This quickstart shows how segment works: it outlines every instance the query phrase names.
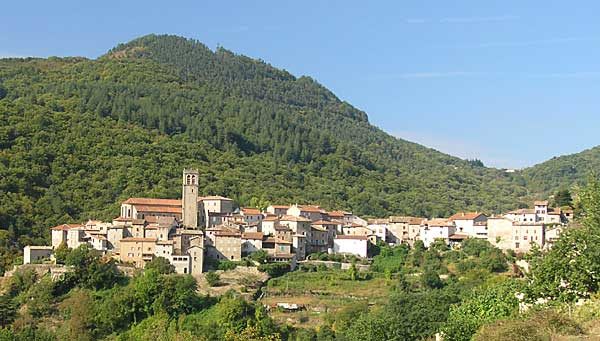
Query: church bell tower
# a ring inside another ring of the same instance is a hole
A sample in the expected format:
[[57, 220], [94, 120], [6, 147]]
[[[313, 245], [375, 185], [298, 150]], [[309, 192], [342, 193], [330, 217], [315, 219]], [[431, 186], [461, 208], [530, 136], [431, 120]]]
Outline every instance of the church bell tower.
[[183, 224], [186, 228], [197, 229], [198, 227], [198, 184], [199, 174], [198, 170], [184, 169], [183, 174], [182, 206], [182, 216]]

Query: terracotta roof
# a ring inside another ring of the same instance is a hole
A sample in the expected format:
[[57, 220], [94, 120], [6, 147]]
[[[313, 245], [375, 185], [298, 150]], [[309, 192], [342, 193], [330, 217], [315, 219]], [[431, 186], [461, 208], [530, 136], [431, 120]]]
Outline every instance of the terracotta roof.
[[291, 206], [285, 205], [272, 205], [269, 207], [273, 207], [275, 209], [287, 209]]
[[273, 215], [268, 215], [270, 216], [266, 216], [262, 221], [264, 222], [265, 221], [276, 221], [280, 219], [278, 217]]
[[483, 215], [482, 213], [476, 212], [458, 212], [450, 217], [449, 220], [473, 220]]
[[311, 225], [311, 229], [312, 229], [323, 232], [327, 232], [327, 229], [318, 225]]
[[119, 242], [155, 242], [158, 240], [155, 238], [145, 238], [127, 237], [129, 238], [124, 238]]
[[116, 217], [118, 218], [114, 218], [113, 221], [117, 221], [124, 222], [130, 221], [134, 220], [131, 218], [121, 217]]
[[[168, 217], [160, 216], [158, 217], [157, 218], [157, 222], [160, 228], [161, 227], [171, 227], [175, 222], [176, 224], [176, 219], [173, 217]], [[147, 219], [146, 219], [147, 221], [149, 220]]]
[[452, 220], [440, 218], [434, 218], [436, 219], [432, 219], [423, 221], [423, 224], [429, 226], [439, 226], [446, 227], [455, 226]]
[[200, 197], [199, 196], [198, 201], [211, 200], [215, 200], [230, 201], [234, 201], [231, 199], [226, 197], [220, 196], [206, 196], [204, 197]]
[[285, 244], [291, 244], [293, 243], [276, 237], [265, 237], [267, 238], [263, 239], [263, 242], [268, 243]]
[[346, 215], [350, 215], [353, 213], [342, 211], [331, 211], [326, 213], [331, 217], [344, 217]]
[[241, 208], [241, 213], [242, 211], [244, 215], [261, 215], [261, 211], [257, 208]]
[[387, 224], [389, 223], [389, 219], [387, 218], [383, 218], [379, 219], [368, 219], [367, 222], [369, 224]]
[[302, 217], [297, 217], [289, 215], [285, 215], [279, 220], [283, 221], [287, 221], [304, 222], [309, 222], [312, 220]]
[[424, 219], [424, 218], [408, 216], [390, 216], [389, 219], [391, 223], [406, 223], [412, 225], [420, 225]]
[[215, 236], [224, 237], [241, 237], [241, 232], [231, 231], [220, 230], [215, 232]]
[[337, 224], [331, 221], [319, 220], [311, 223], [313, 224], [311, 225], [335, 225]]
[[149, 223], [157, 223], [158, 221], [159, 216], [145, 215], [144, 219]]
[[449, 236], [449, 239], [458, 240], [463, 240], [469, 238], [469, 236], [464, 234], [454, 234]]
[[136, 210], [139, 212], [147, 212], [166, 213], [181, 214], [182, 212], [181, 206], [177, 206], [157, 205], [146, 205], [138, 204], [134, 206], [136, 206]]
[[298, 205], [298, 208], [302, 211], [306, 212], [319, 213], [325, 213], [327, 212], [318, 206], [314, 205]]
[[58, 225], [54, 227], [51, 228], [51, 230], [59, 230], [66, 231], [75, 228], [80, 228], [84, 227], [83, 225], [79, 224], [61, 224], [63, 225]]
[[123, 202], [123, 204], [142, 205], [146, 205], [171, 206], [181, 206], [181, 200], [177, 199], [169, 199], [149, 198], [130, 198]]
[[534, 202], [534, 206], [548, 206], [548, 201], [546, 200], [542, 201], [536, 201]]
[[333, 219], [329, 222], [332, 224], [338, 225], [342, 225], [344, 224], [343, 222], [338, 220]]
[[535, 214], [535, 210], [533, 209], [517, 209], [519, 210], [514, 210], [507, 213], [509, 214]]
[[365, 235], [338, 235], [334, 238], [337, 239], [344, 239], [361, 240], [368, 240], [368, 237]]
[[276, 225], [278, 226], [274, 226], [274, 229], [278, 231], [291, 231], [291, 230], [288, 226], [284, 225]]
[[146, 224], [146, 220], [144, 219], [132, 219], [132, 224], [135, 225], [142, 225]]
[[263, 233], [261, 232], [246, 232], [242, 234], [241, 238], [243, 239], [247, 239], [262, 240], [263, 238]]

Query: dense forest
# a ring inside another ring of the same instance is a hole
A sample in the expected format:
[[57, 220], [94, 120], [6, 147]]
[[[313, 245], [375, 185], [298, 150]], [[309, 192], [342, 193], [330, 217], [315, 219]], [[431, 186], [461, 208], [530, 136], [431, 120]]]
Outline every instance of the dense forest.
[[332, 93], [309, 77], [296, 77], [262, 61], [235, 54], [222, 48], [213, 51], [196, 41], [174, 36], [148, 35], [118, 46], [96, 60], [82, 58], [0, 59], [0, 229], [3, 244], [18, 246], [48, 238], [47, 227], [66, 222], [80, 222], [88, 218], [111, 219], [117, 214], [120, 201], [131, 196], [180, 197], [180, 172], [183, 167], [196, 167], [201, 171], [201, 193], [230, 196], [242, 205], [258, 202], [289, 203], [315, 203], [330, 209], [345, 209], [366, 216], [400, 215], [445, 216], [459, 210], [483, 210], [491, 213], [526, 206], [537, 192], [529, 192], [526, 186], [529, 178], [543, 194], [553, 187], [542, 182], [533, 170], [526, 177], [485, 167], [481, 162], [462, 160], [389, 135], [370, 124], [365, 113], [340, 100]]

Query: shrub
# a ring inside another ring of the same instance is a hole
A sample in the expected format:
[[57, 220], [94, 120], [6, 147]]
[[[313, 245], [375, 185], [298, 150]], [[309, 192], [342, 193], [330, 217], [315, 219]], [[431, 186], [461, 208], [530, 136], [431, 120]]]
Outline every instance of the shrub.
[[267, 273], [270, 277], [278, 277], [283, 275], [291, 270], [291, 267], [289, 263], [272, 263], [270, 264], [261, 264], [258, 268], [259, 271]]
[[218, 285], [220, 281], [220, 275], [213, 271], [210, 272], [208, 272], [205, 274], [205, 278], [210, 287], [214, 287]]

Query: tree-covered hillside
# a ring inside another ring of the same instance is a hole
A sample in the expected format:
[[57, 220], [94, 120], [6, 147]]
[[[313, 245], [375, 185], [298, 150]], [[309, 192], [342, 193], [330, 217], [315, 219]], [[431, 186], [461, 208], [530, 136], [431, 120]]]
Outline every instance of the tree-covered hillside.
[[567, 189], [585, 184], [589, 176], [594, 173], [597, 174], [600, 169], [600, 146], [578, 153], [557, 157], [555, 157], [545, 162], [526, 169], [522, 172], [531, 190], [540, 193], [551, 193], [557, 189]]
[[262, 62], [219, 49], [214, 52], [198, 42], [178, 37], [149, 35], [119, 46], [96, 60], [82, 58], [0, 59], [0, 227], [12, 236], [47, 237], [47, 226], [90, 218], [109, 219], [118, 214], [118, 202], [130, 196], [178, 197], [180, 193], [180, 172], [183, 167], [198, 167], [202, 176], [200, 184], [202, 193], [231, 196], [241, 204], [249, 204], [252, 199], [284, 203], [313, 202], [328, 208], [348, 209], [362, 215], [406, 214], [428, 216], [443, 216], [462, 209], [497, 211], [515, 208], [526, 193], [522, 176], [483, 167], [391, 136], [370, 124], [365, 113], [340, 100], [331, 92], [308, 77], [297, 77]]

